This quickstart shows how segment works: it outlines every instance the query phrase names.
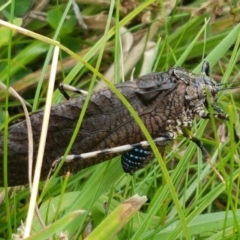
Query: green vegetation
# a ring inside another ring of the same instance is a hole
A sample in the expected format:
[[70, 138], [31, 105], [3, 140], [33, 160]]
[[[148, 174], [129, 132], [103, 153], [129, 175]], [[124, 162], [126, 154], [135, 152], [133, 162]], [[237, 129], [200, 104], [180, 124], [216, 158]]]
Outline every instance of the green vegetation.
[[[59, 46], [61, 50], [56, 76], [56, 87], [60, 82], [67, 83], [90, 92], [106, 83], [114, 92], [113, 84], [154, 71], [164, 71], [177, 64], [198, 74], [204, 57], [210, 62], [212, 77], [219, 82], [239, 81], [240, 41], [239, 7], [236, 1], [229, 1], [220, 6], [220, 1], [196, 1], [188, 5], [178, 2], [176, 7], [174, 1], [159, 1], [147, 0], [143, 1], [77, 0], [85, 24], [79, 25], [72, 7], [72, 1], [52, 1], [39, 9], [29, 0], [22, 4], [18, 1], [0, 1], [1, 20], [23, 27], [31, 33], [20, 30], [11, 31], [0, 23], [0, 78], [2, 83], [12, 87], [28, 102], [33, 106], [31, 111], [43, 110], [45, 101], [54, 46]], [[160, 239], [238, 239], [240, 234], [240, 197], [238, 196], [240, 180], [238, 145], [234, 140], [232, 122], [236, 123], [236, 128], [239, 133], [239, 89], [219, 92], [219, 105], [230, 117], [230, 122], [226, 123], [215, 119], [207, 120], [196, 120], [191, 132], [201, 139], [211, 156], [211, 161], [225, 181], [221, 181], [208, 162], [203, 161], [201, 151], [187, 139], [180, 137], [168, 146], [166, 153], [162, 160], [155, 145], [151, 144], [157, 159], [143, 169], [130, 176], [121, 171], [120, 156], [112, 160], [83, 170], [71, 176], [55, 177], [48, 184], [40, 183], [38, 194], [39, 211], [45, 224], [44, 228], [35, 215], [30, 239], [59, 239], [60, 233], [69, 235], [69, 239], [81, 239], [83, 230], [93, 224], [92, 232], [87, 239]], [[29, 188], [23, 186], [10, 189], [0, 188], [0, 239], [11, 239], [12, 233], [16, 234], [22, 221], [26, 221], [30, 198]], [[0, 119], [6, 133], [8, 118], [15, 119], [23, 112], [19, 102], [1, 90], [0, 97], [1, 112]], [[127, 212], [125, 206], [120, 205], [135, 194], [146, 196], [148, 200], [138, 212], [139, 205], [135, 205]], [[51, 103], [55, 104], [65, 100], [56, 88]], [[145, 135], [150, 139], [148, 132], [142, 127]], [[85, 115], [80, 115], [79, 125]], [[142, 125], [136, 115], [135, 120]]]

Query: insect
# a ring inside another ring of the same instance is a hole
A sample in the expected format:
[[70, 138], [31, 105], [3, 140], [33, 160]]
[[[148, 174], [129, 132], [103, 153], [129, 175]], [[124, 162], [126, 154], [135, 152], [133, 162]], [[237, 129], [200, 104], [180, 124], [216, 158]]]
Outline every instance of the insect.
[[[125, 97], [139, 115], [161, 152], [163, 152], [166, 145], [179, 135], [183, 135], [195, 143], [201, 150], [204, 157], [209, 156], [199, 139], [189, 135], [187, 130], [191, 128], [195, 115], [205, 118], [211, 117], [208, 111], [209, 104], [211, 104], [215, 117], [227, 120], [228, 116], [216, 105], [217, 94], [221, 89], [218, 85], [209, 75], [209, 62], [203, 62], [202, 73], [198, 75], [179, 67], [174, 67], [165, 72], [151, 73], [134, 80], [116, 85], [118, 89]], [[59, 173], [60, 176], [69, 171], [74, 173], [82, 169], [99, 163], [122, 154], [122, 165], [125, 172], [132, 173], [142, 168], [152, 160], [153, 154], [145, 137], [135, 120], [115, 94], [108, 87], [92, 93], [83, 122], [73, 145]], [[75, 127], [86, 96], [81, 97], [69, 100], [52, 107], [50, 118], [43, 165], [41, 173], [41, 180], [46, 179], [51, 168], [56, 159], [60, 159], [68, 145]], [[28, 184], [28, 158], [26, 121], [23, 121], [10, 126], [8, 140], [8, 186]], [[43, 111], [31, 115], [31, 123], [33, 128], [34, 150], [34, 160], [37, 153], [43, 115]], [[3, 185], [3, 135], [0, 135], [0, 185]], [[208, 95], [211, 101], [206, 100]]]

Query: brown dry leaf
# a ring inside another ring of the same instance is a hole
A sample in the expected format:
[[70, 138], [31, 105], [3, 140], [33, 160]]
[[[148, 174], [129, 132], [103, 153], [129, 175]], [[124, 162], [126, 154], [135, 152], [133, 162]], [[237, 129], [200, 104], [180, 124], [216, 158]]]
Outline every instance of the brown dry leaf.
[[[96, 15], [90, 16], [83, 16], [84, 23], [86, 24], [89, 29], [104, 29], [106, 28], [106, 24], [108, 20], [108, 16], [104, 13], [101, 13]], [[111, 20], [110, 26], [113, 27], [115, 25], [115, 21], [116, 20], [112, 19]]]
[[139, 3], [137, 0], [121, 0], [121, 10], [125, 15], [132, 11], [136, 8], [138, 7]]
[[166, 12], [167, 15], [169, 15], [172, 11], [174, 8], [176, 4], [176, 0], [165, 0], [163, 4], [164, 4], [164, 8]]
[[142, 16], [141, 20], [143, 24], [147, 24], [151, 22], [151, 12], [150, 11], [146, 11]]
[[221, 143], [225, 143], [227, 139], [226, 138], [226, 128], [225, 124], [222, 124], [218, 127], [217, 132], [217, 136], [218, 136]]
[[149, 73], [150, 69], [150, 65], [152, 64], [152, 60], [154, 59], [154, 55], [156, 51], [156, 43], [152, 42], [148, 42], [150, 43], [148, 47], [149, 48], [145, 50], [143, 57], [143, 61], [141, 69], [139, 76], [142, 76], [148, 73]]
[[[120, 59], [120, 62], [125, 62], [125, 60], [129, 52], [132, 47], [134, 41], [133, 40], [133, 36], [131, 32], [130, 32], [125, 28], [121, 28], [120, 31], [122, 46], [122, 59]], [[114, 63], [112, 63], [112, 64], [107, 70], [104, 74], [104, 75], [109, 81], [113, 82], [114, 78]], [[101, 81], [95, 86], [95, 90], [98, 90], [105, 86], [105, 83]]]
[[224, 0], [209, 0], [205, 2], [200, 6], [200, 7], [192, 11], [192, 16], [198, 16], [203, 14], [207, 12], [211, 13], [212, 17], [212, 19], [215, 19], [217, 15], [222, 15], [223, 11], [224, 4]]
[[[150, 29], [146, 32], [145, 33], [140, 40], [136, 41], [136, 39], [132, 38], [132, 34], [125, 29], [126, 30], [122, 29], [122, 33], [121, 34], [122, 38], [125, 38], [129, 40], [124, 40], [122, 43], [123, 48], [122, 53], [122, 59], [120, 59], [121, 68], [122, 70], [120, 74], [121, 79], [123, 77], [130, 71], [134, 68], [136, 64], [142, 56], [144, 52], [144, 51], [148, 51], [156, 46], [156, 43], [152, 41], [151, 40], [159, 29], [162, 24], [160, 21], [155, 21], [150, 27]], [[114, 81], [114, 63], [112, 63], [112, 64], [104, 74], [107, 79], [112, 82]], [[97, 90], [105, 86], [105, 82], [101, 81], [96, 85], [95, 90]]]

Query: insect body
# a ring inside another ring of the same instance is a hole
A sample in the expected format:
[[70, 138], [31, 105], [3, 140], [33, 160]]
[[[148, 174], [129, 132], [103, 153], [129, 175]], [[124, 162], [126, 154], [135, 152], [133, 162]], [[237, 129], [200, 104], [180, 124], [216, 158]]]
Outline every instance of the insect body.
[[[153, 139], [158, 139], [157, 143], [162, 153], [166, 144], [180, 134], [188, 137], [197, 144], [205, 155], [207, 154], [200, 141], [193, 137], [188, 136], [185, 129], [191, 127], [195, 115], [205, 118], [209, 118], [209, 114], [206, 110], [207, 106], [207, 92], [209, 92], [216, 117], [227, 119], [226, 115], [218, 108], [215, 102], [219, 88], [214, 80], [208, 76], [208, 63], [204, 62], [202, 74], [196, 75], [180, 67], [175, 67], [166, 72], [152, 73], [135, 80], [115, 85], [125, 97], [135, 110], [147, 128]], [[111, 90], [105, 88], [92, 94], [82, 125], [70, 152], [71, 156], [69, 160], [64, 163], [59, 174], [62, 175], [68, 171], [75, 172], [122, 154], [122, 163], [124, 171], [132, 173], [146, 165], [152, 157], [151, 148], [146, 148], [140, 142], [146, 139], [134, 119], [123, 104]], [[55, 160], [63, 156], [71, 138], [85, 99], [84, 95], [83, 97], [72, 99], [52, 107], [41, 176], [42, 181], [46, 178]], [[28, 158], [26, 121], [22, 121], [9, 127], [8, 146], [8, 182], [9, 186], [28, 184]], [[31, 116], [31, 121], [33, 129], [34, 149], [34, 161], [36, 158], [43, 116], [43, 112], [38, 112]], [[0, 136], [0, 185], [3, 185], [3, 136]], [[127, 144], [128, 147], [120, 148], [116, 152], [116, 147]], [[91, 155], [83, 155], [94, 151], [98, 151]]]

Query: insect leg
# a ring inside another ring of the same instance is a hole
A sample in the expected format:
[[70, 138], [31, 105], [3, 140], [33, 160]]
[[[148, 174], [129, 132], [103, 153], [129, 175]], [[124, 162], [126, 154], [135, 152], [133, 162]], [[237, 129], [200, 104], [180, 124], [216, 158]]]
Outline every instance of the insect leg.
[[64, 97], [68, 100], [70, 99], [69, 95], [65, 92], [68, 91], [69, 91], [85, 95], [89, 94], [87, 93], [89, 92], [79, 89], [78, 89], [70, 85], [60, 83], [59, 87], [58, 87], [60, 92], [62, 93]]
[[[119, 155], [123, 152], [125, 152], [138, 148], [140, 153], [144, 148], [145, 148], [150, 146], [148, 141], [144, 141], [134, 144], [128, 144], [120, 146], [102, 150], [95, 151], [87, 153], [79, 154], [78, 155], [74, 154], [66, 156], [65, 161], [66, 162], [72, 162], [77, 160], [86, 159], [93, 157], [96, 157], [100, 155], [107, 154], [119, 153]], [[167, 144], [168, 142], [172, 140], [172, 137], [162, 136], [164, 137], [159, 137], [153, 140], [153, 141], [162, 146]], [[61, 157], [53, 162], [51, 172], [55, 170], [59, 162], [61, 161], [62, 157]], [[142, 159], [144, 163], [142, 163], [140, 167], [136, 168], [135, 167], [135, 172], [138, 169], [143, 168], [149, 161]], [[147, 149], [147, 151], [143, 150], [146, 152], [142, 152], [143, 156], [146, 155], [146, 157], [151, 154], [152, 155]], [[126, 172], [130, 172], [130, 169], [129, 171]], [[137, 152], [136, 150], [135, 153]]]
[[210, 156], [208, 152], [203, 145], [201, 141], [197, 138], [191, 135], [189, 131], [185, 128], [183, 130], [183, 135], [187, 138], [193, 142], [198, 146], [202, 153], [203, 157], [203, 159], [207, 161], [211, 166], [213, 170], [223, 183], [224, 182], [225, 182], [223, 178], [217, 170], [210, 160]]
[[[225, 120], [229, 120], [229, 116], [223, 112], [223, 111], [219, 106], [215, 105], [213, 107], [214, 112], [213, 114], [215, 118], [217, 118]], [[210, 119], [210, 113], [208, 112], [204, 112], [206, 111], [202, 110], [198, 112], [199, 116], [204, 119]]]
[[[214, 111], [216, 112], [215, 114], [215, 118], [216, 116], [217, 118], [229, 121], [229, 117], [227, 113], [226, 115], [216, 104], [214, 107]], [[238, 140], [240, 140], [236, 130], [236, 127], [234, 123], [233, 122], [234, 137], [236, 143], [240, 141]]]
[[203, 156], [205, 159], [209, 157], [210, 157], [207, 151], [200, 140], [197, 138], [191, 135], [190, 131], [186, 128], [184, 128], [182, 129], [183, 135], [184, 136], [193, 142], [198, 146], [201, 151]]
[[[214, 113], [214, 117], [219, 119], [226, 120], [227, 120], [228, 122], [229, 118], [228, 114], [225, 114], [216, 104], [214, 107], [213, 105]], [[234, 136], [235, 142], [239, 142], [240, 139], [239, 138], [238, 133], [237, 135], [235, 124], [233, 124]], [[201, 112], [203, 113], [199, 116], [202, 118], [206, 119], [210, 119], [210, 114], [205, 112]]]
[[192, 136], [188, 136], [188, 138], [198, 146], [201, 151], [204, 158], [205, 159], [209, 158], [210, 156], [200, 140], [197, 138]]

